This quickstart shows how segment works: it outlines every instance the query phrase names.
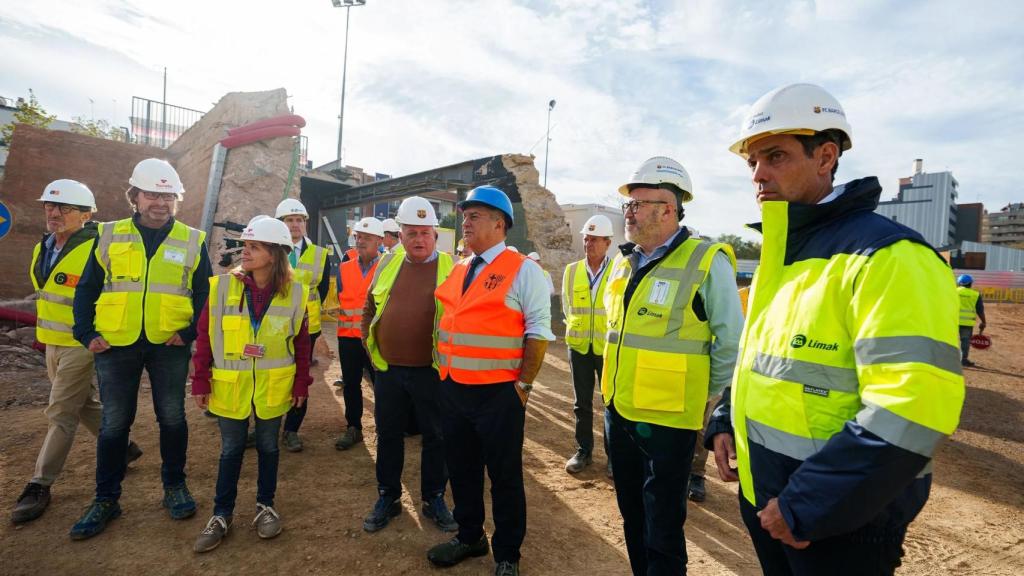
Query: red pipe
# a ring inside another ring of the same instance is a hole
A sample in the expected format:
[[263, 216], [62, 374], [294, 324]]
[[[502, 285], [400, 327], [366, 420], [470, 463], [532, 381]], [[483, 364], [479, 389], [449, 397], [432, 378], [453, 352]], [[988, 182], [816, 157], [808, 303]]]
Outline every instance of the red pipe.
[[300, 128], [305, 127], [306, 123], [303, 117], [293, 114], [288, 114], [256, 121], [239, 127], [228, 129], [229, 136], [233, 136], [239, 134], [262, 128], [273, 126], [295, 126]]
[[224, 148], [230, 149], [262, 140], [279, 137], [291, 137], [300, 135], [300, 128], [292, 126], [270, 126], [249, 131], [229, 136], [221, 140], [220, 143]]
[[[35, 326], [37, 321], [37, 316], [32, 313], [10, 308], [0, 307], [0, 320], [6, 320], [15, 322], [17, 324], [23, 324], [27, 326]], [[45, 345], [35, 340], [31, 347], [41, 352], [45, 352]]]

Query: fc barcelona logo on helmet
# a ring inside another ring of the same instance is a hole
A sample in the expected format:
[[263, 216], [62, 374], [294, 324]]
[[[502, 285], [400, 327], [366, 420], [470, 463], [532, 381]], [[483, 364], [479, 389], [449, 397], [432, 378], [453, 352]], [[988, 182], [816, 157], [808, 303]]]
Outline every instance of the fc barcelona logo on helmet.
[[417, 217], [420, 219], [425, 219], [428, 212], [424, 209], [418, 209], [417, 212]]

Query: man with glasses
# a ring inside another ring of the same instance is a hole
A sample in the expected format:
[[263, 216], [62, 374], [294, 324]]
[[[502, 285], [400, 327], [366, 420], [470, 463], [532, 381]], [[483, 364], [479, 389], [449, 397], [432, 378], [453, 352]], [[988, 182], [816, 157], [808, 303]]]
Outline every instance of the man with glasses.
[[634, 575], [685, 575], [687, 559], [683, 529], [686, 516], [686, 489], [698, 430], [703, 429], [706, 400], [724, 389], [731, 379], [743, 321], [735, 280], [735, 259], [725, 246], [692, 237], [688, 229], [679, 225], [684, 213], [681, 204], [691, 200], [693, 190], [688, 173], [676, 160], [656, 156], [643, 163], [630, 180], [619, 188], [619, 193], [631, 199], [623, 205], [627, 241], [610, 266], [604, 303], [608, 318], [602, 384], [605, 413], [605, 433], [630, 564]]
[[164, 492], [163, 505], [174, 519], [186, 519], [195, 513], [196, 505], [186, 486], [184, 473], [188, 433], [185, 417], [184, 398], [191, 342], [196, 338], [196, 322], [208, 295], [211, 270], [203, 233], [174, 219], [184, 189], [176, 170], [164, 160], [146, 158], [135, 167], [125, 195], [136, 212], [131, 218], [100, 224], [98, 237], [74, 297], [74, 338], [94, 353], [102, 403], [102, 424], [97, 444], [96, 494], [93, 503], [70, 531], [72, 539], [87, 539], [103, 531], [107, 523], [122, 513], [119, 504], [130, 428], [135, 419], [141, 375], [144, 367], [150, 378], [154, 409], [159, 424]]
[[[47, 233], [33, 251], [30, 276], [37, 293], [36, 308], [37, 312], [36, 339], [46, 345], [46, 365], [51, 388], [48, 405], [44, 412], [50, 424], [37, 459], [34, 476], [21, 494], [10, 517], [15, 524], [28, 522], [41, 516], [50, 502], [50, 487], [61, 472], [72, 445], [79, 422], [95, 437], [100, 430], [101, 408], [93, 381], [93, 354], [72, 337], [72, 300], [96, 236], [96, 224], [89, 221], [96, 210], [95, 197], [86, 185], [73, 180], [61, 179], [48, 184], [40, 198], [46, 223]], [[132, 441], [128, 446], [127, 461], [131, 462], [143, 454], [138, 446]]]

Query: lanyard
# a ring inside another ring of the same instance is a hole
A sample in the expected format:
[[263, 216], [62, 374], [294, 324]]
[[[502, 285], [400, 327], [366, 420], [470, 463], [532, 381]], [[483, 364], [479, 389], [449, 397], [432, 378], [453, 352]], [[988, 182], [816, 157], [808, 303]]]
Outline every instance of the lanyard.
[[[263, 318], [266, 314], [266, 310], [264, 310], [264, 314], [257, 320], [254, 306], [250, 305], [246, 308], [248, 308], [249, 317], [254, 337], [258, 332]], [[247, 284], [242, 291], [245, 299], [252, 303], [251, 289]]]
[[602, 276], [609, 261], [610, 260], [606, 257], [603, 261], [601, 266], [598, 270], [596, 274], [593, 275], [593, 279], [589, 277], [589, 273], [590, 269], [588, 264], [584, 261], [584, 266], [586, 266], [588, 273], [589, 287], [592, 291], [595, 285], [595, 284], [599, 283]]

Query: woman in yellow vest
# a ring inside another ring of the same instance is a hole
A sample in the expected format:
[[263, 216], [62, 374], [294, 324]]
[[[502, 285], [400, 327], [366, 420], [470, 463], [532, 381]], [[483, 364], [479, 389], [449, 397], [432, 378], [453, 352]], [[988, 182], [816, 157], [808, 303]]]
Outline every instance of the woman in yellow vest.
[[218, 416], [222, 445], [213, 514], [194, 545], [195, 552], [206, 552], [218, 546], [231, 525], [238, 481], [245, 447], [250, 414], [255, 411], [255, 438], [259, 458], [255, 517], [253, 523], [260, 538], [273, 538], [282, 531], [280, 516], [273, 506], [276, 488], [279, 452], [278, 435], [283, 415], [293, 406], [303, 406], [311, 379], [309, 372], [309, 340], [306, 307], [308, 287], [294, 279], [287, 257], [292, 247], [288, 228], [283, 222], [264, 216], [256, 216], [239, 238], [244, 241], [241, 265], [229, 273], [211, 278], [209, 302], [200, 319], [196, 353], [194, 359], [195, 374], [192, 392], [198, 405]]

